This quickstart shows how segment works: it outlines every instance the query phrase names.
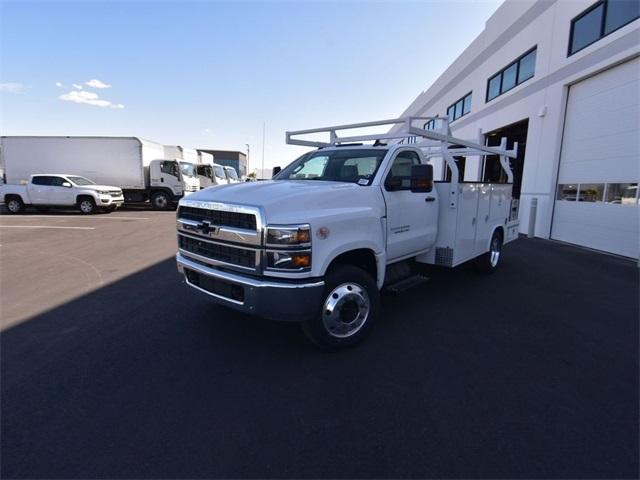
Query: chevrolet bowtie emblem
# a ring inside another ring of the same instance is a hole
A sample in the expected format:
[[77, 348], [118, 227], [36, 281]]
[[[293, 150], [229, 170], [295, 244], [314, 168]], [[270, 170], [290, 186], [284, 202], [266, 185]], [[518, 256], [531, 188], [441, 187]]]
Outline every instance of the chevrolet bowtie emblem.
[[206, 221], [202, 221], [198, 227], [198, 230], [200, 230], [202, 234], [207, 235], [217, 235], [221, 227], [213, 225], [212, 226], [211, 222], [204, 220]]

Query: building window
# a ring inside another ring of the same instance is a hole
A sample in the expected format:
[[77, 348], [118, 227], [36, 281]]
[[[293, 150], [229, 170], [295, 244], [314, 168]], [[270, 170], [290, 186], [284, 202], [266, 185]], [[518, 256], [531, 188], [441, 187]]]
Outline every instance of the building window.
[[447, 116], [450, 123], [456, 120], [469, 113], [470, 113], [471, 107], [472, 93], [470, 92], [462, 98], [457, 101], [453, 104], [448, 107], [447, 112]]
[[496, 74], [489, 78], [487, 85], [486, 101], [489, 101], [510, 90], [520, 84], [533, 77], [535, 73], [535, 64], [537, 47], [534, 47]]
[[569, 55], [573, 54], [640, 17], [640, 2], [637, 0], [601, 0], [590, 7], [575, 18], [571, 23], [569, 47]]
[[435, 119], [432, 119], [426, 122], [425, 123], [423, 127], [424, 130], [435, 130]]
[[610, 204], [633, 205], [638, 205], [639, 201], [638, 196], [638, 183], [589, 183], [579, 184], [558, 184], [556, 199], [566, 201], [589, 202], [602, 202]]

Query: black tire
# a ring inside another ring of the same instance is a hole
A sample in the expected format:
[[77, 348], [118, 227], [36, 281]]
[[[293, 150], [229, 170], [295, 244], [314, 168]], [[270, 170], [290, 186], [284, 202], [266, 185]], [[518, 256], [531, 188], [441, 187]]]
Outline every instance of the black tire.
[[380, 312], [380, 293], [372, 276], [360, 268], [350, 265], [338, 265], [330, 270], [326, 276], [324, 293], [322, 303], [316, 317], [302, 324], [303, 331], [310, 340], [322, 348], [329, 349], [334, 349], [354, 346], [367, 336], [378, 319]]
[[500, 265], [501, 254], [503, 243], [503, 237], [500, 230], [496, 230], [493, 235], [490, 244], [489, 251], [486, 253], [478, 257], [474, 261], [474, 268], [481, 273], [490, 274], [496, 271]]
[[171, 200], [169, 196], [166, 192], [155, 192], [151, 197], [151, 203], [153, 210], [168, 210], [171, 205]]
[[86, 196], [78, 198], [78, 206], [80, 213], [85, 214], [83, 215], [88, 215], [96, 213], [97, 208], [94, 199], [91, 197]]
[[50, 207], [42, 206], [36, 206], [35, 208], [37, 212], [42, 213], [44, 214], [49, 212], [50, 211]]
[[20, 214], [24, 212], [25, 208], [24, 202], [22, 200], [19, 196], [15, 196], [11, 195], [13, 196], [8, 196], [5, 200], [5, 205], [7, 210], [9, 214]]

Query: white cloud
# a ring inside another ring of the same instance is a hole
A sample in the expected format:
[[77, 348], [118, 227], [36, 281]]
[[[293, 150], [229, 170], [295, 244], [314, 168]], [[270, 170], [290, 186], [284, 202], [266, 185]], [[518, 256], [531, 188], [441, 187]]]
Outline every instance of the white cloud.
[[109, 88], [112, 86], [97, 79], [92, 79], [84, 83], [86, 85], [93, 88], [102, 89]]
[[65, 86], [60, 82], [56, 82], [55, 84], [56, 86], [61, 88]]
[[101, 107], [106, 107], [116, 109], [123, 109], [124, 105], [120, 104], [116, 104], [108, 100], [101, 99], [96, 93], [85, 91], [73, 90], [58, 97], [60, 100], [83, 104], [86, 104]]
[[72, 86], [77, 89], [82, 91], [83, 87], [82, 85], [73, 83]]
[[23, 84], [14, 82], [10, 82], [6, 83], [0, 83], [0, 92], [17, 94], [18, 93], [23, 93], [26, 89], [26, 88]]

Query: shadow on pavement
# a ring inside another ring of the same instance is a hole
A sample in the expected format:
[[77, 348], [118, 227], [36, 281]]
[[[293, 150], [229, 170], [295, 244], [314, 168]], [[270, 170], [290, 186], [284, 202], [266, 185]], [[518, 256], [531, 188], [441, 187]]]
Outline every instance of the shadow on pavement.
[[486, 278], [465, 267], [451, 271], [433, 269], [430, 283], [402, 295], [384, 298], [383, 318], [367, 342], [352, 350], [323, 354], [305, 340], [296, 324], [268, 322], [223, 309], [181, 284], [172, 258], [2, 332], [2, 478], [87, 478], [262, 477], [522, 477], [635, 477], [638, 472], [638, 271], [632, 262], [544, 241], [520, 240], [506, 250], [505, 263], [498, 273]]

